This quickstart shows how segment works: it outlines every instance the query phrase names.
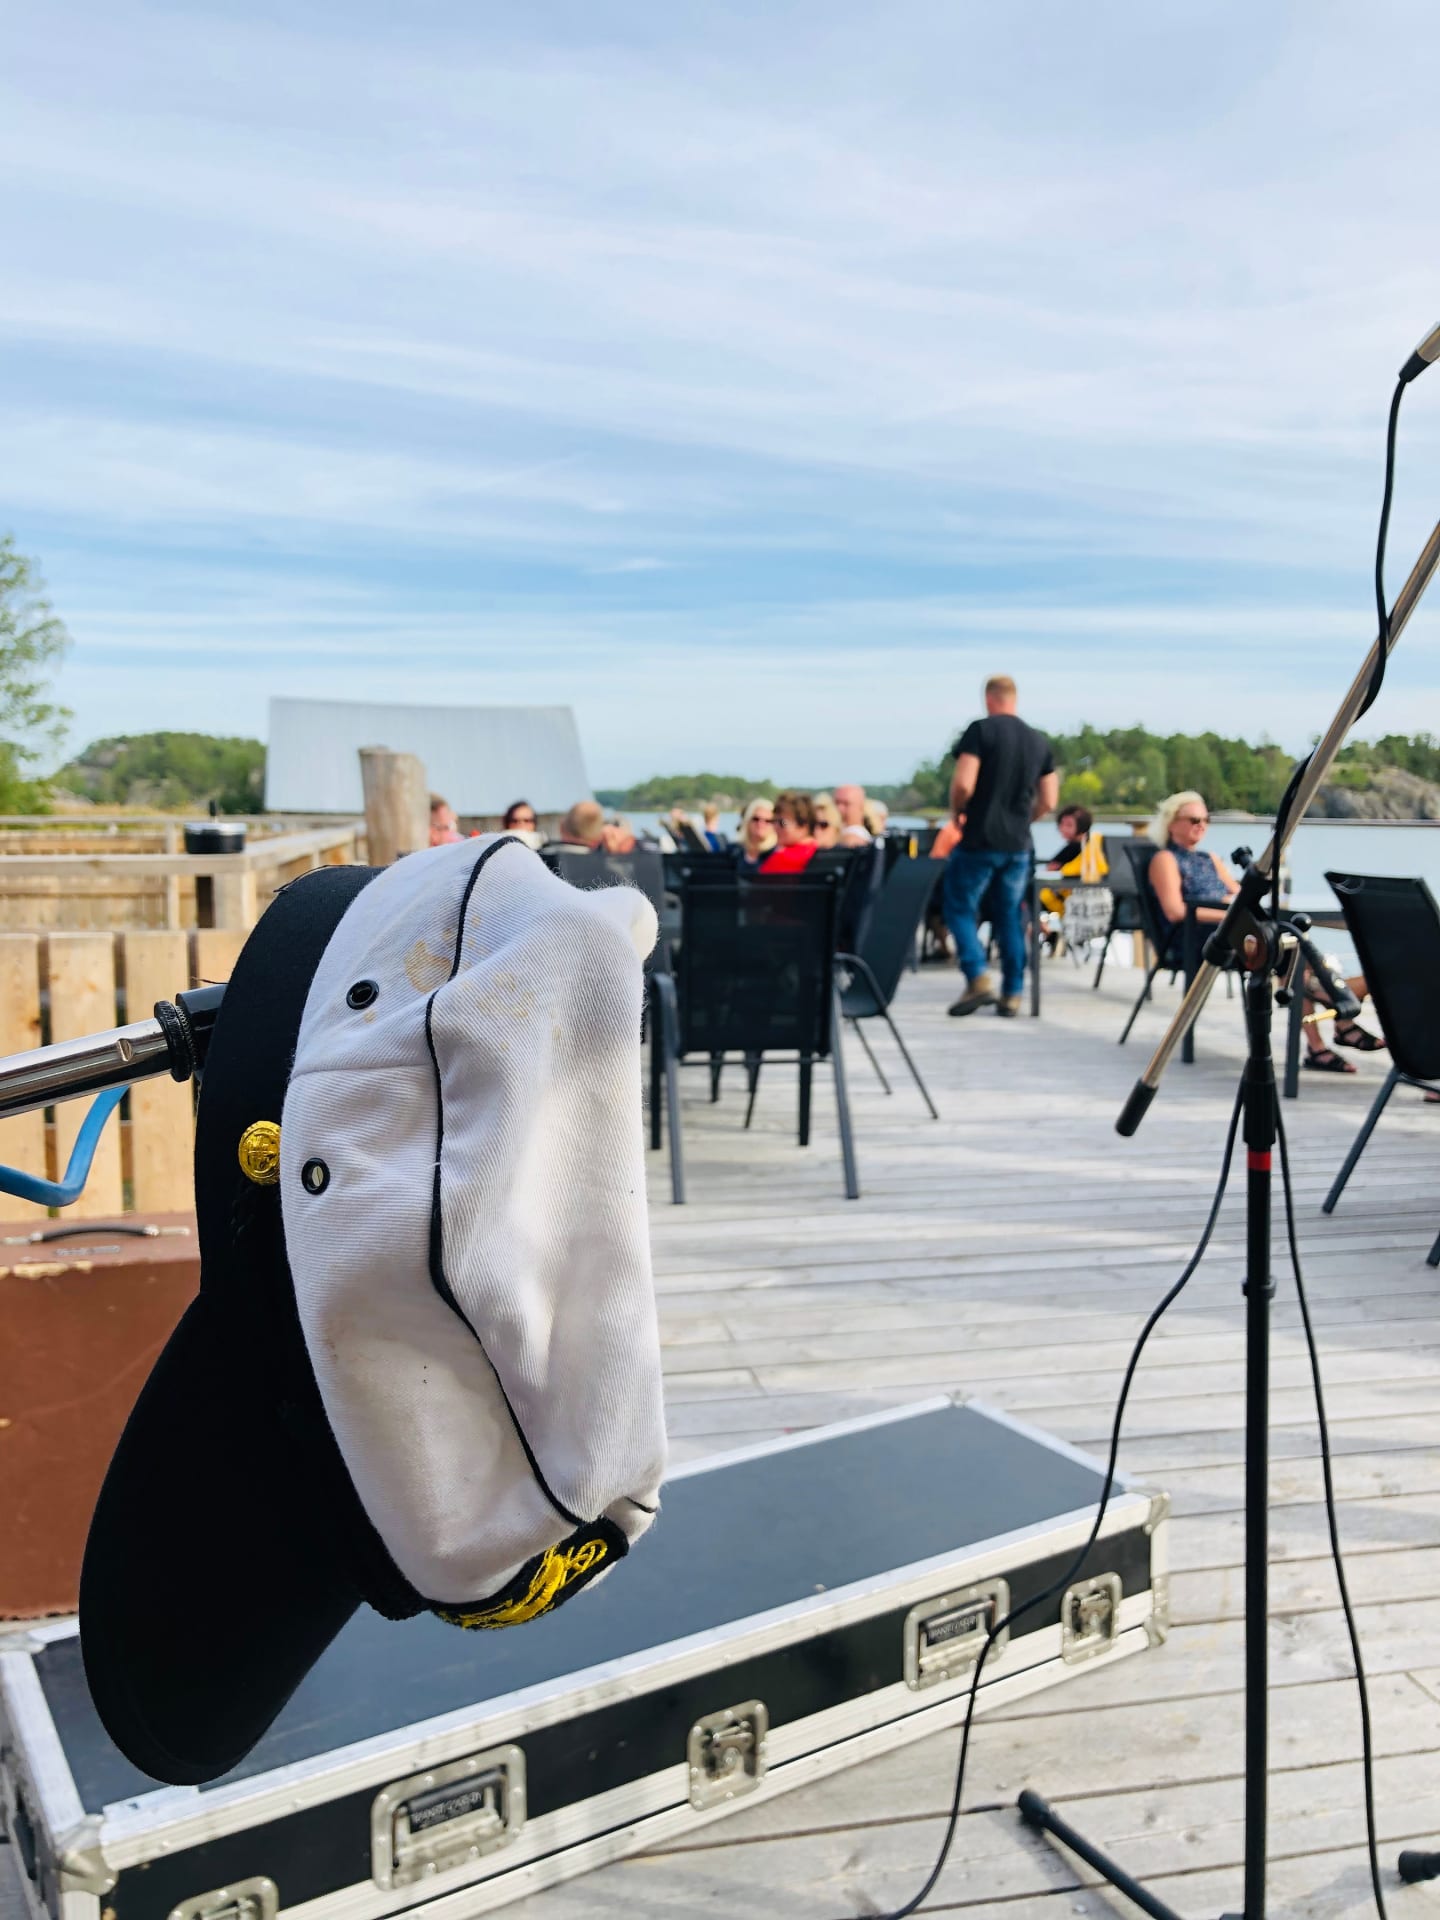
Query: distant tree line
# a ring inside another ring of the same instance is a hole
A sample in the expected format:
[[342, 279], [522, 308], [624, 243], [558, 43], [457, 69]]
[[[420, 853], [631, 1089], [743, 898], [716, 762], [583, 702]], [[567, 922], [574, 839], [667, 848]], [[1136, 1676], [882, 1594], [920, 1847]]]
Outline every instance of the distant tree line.
[[714, 799], [724, 811], [741, 808], [753, 798], [773, 798], [780, 789], [771, 780], [754, 780], [732, 773], [699, 772], [690, 774], [656, 775], [626, 788], [597, 789], [596, 798], [604, 805], [615, 808], [629, 808], [646, 811], [662, 811], [674, 806], [697, 807], [702, 803]]
[[[1269, 814], [1277, 807], [1294, 762], [1293, 754], [1270, 741], [1254, 743], [1213, 733], [1158, 735], [1139, 727], [1105, 731], [1086, 725], [1073, 734], [1049, 734], [1061, 776], [1061, 803], [1078, 802], [1097, 812], [1137, 813], [1151, 811], [1167, 794], [1186, 789], [1199, 790], [1212, 808]], [[1353, 741], [1340, 752], [1331, 775], [1332, 783], [1363, 791], [1383, 769], [1398, 768], [1430, 781], [1440, 781], [1440, 741], [1424, 733], [1412, 737], [1391, 735], [1374, 742]], [[948, 754], [936, 761], [921, 763], [896, 798], [901, 811], [945, 810], [954, 758]]]
[[53, 787], [106, 807], [141, 807], [162, 811], [207, 810], [212, 800], [221, 813], [255, 813], [263, 804], [265, 748], [258, 740], [183, 732], [158, 732], [99, 740], [52, 776]]
[[[1149, 813], [1167, 794], [1186, 789], [1199, 790], [1213, 808], [1261, 814], [1274, 813], [1289, 776], [1295, 756], [1271, 741], [1251, 742], [1214, 733], [1159, 735], [1139, 727], [1103, 731], [1087, 724], [1074, 733], [1050, 735], [1061, 777], [1061, 801], [1082, 803], [1093, 811], [1127, 814]], [[741, 808], [753, 796], [772, 798], [779, 789], [773, 780], [753, 780], [737, 774], [701, 773], [658, 775], [627, 788], [600, 789], [596, 796], [608, 807], [660, 811], [676, 805], [692, 808], [713, 797], [725, 811]], [[1331, 785], [1364, 792], [1381, 772], [1395, 768], [1440, 785], [1440, 740], [1425, 732], [1414, 736], [1388, 735], [1374, 742], [1353, 741], [1340, 752], [1330, 777]], [[942, 812], [946, 810], [954, 759], [949, 755], [919, 764], [907, 782], [869, 785], [867, 791], [899, 813]]]

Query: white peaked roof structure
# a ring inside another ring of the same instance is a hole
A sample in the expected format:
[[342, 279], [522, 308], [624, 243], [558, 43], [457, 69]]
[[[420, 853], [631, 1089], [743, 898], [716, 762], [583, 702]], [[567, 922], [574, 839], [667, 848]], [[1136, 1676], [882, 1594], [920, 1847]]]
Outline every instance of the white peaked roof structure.
[[358, 815], [364, 810], [358, 749], [373, 746], [416, 755], [423, 762], [430, 790], [441, 794], [463, 815], [500, 815], [512, 801], [523, 797], [543, 813], [559, 813], [591, 793], [573, 713], [570, 707], [493, 707], [425, 706], [277, 697], [270, 700], [265, 792], [266, 807], [279, 812]]

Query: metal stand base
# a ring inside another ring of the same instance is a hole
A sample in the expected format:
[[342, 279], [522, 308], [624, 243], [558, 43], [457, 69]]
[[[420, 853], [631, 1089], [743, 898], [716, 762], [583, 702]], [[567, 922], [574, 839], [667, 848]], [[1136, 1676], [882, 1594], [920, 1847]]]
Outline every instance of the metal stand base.
[[[1278, 1118], [1271, 1040], [1273, 999], [1272, 970], [1277, 956], [1276, 929], [1257, 920], [1244, 946], [1247, 1055], [1242, 1091], [1242, 1133], [1246, 1148], [1246, 1443], [1245, 1466], [1245, 1840], [1243, 1920], [1264, 1920], [1267, 1813], [1268, 1683], [1268, 1508], [1270, 1315], [1275, 1286], [1270, 1262], [1272, 1158]], [[1082, 1837], [1038, 1795], [1026, 1790], [1018, 1805], [1025, 1822], [1054, 1836], [1154, 1920], [1180, 1920], [1175, 1911]], [[1261, 882], [1246, 875], [1250, 891], [1258, 896]]]
[[1052, 1835], [1154, 1920], [1182, 1920], [1177, 1911], [1156, 1897], [1108, 1856], [1092, 1845], [1039, 1795], [1028, 1789], [1021, 1793], [1018, 1803], [1019, 1810], [1027, 1825]]

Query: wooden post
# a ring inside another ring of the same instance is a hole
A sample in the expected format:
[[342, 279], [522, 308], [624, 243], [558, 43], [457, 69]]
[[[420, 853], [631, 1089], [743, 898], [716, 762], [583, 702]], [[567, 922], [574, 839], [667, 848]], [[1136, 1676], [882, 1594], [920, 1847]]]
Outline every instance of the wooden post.
[[416, 756], [378, 747], [359, 748], [370, 865], [389, 866], [400, 856], [429, 846], [429, 794], [424, 766]]
[[227, 983], [246, 938], [243, 931], [231, 929], [200, 929], [191, 938], [192, 955], [191, 984], [196, 986]]
[[222, 869], [216, 872], [213, 881], [213, 918], [215, 928], [247, 930], [253, 927], [258, 916], [258, 898], [256, 874], [252, 869], [230, 873]]
[[[31, 1050], [42, 1044], [39, 969], [39, 939], [33, 934], [0, 934], [0, 1051], [6, 1054]], [[0, 1161], [44, 1178], [47, 1174], [44, 1112], [38, 1110], [0, 1122]], [[6, 1208], [17, 1216], [30, 1210], [30, 1203], [14, 1200]], [[45, 1210], [37, 1206], [35, 1212], [43, 1219]]]
[[[180, 883], [178, 874], [167, 874], [164, 881], [164, 908], [163, 927], [169, 931], [180, 928]], [[181, 829], [178, 823], [166, 822], [163, 832], [163, 851], [168, 855], [177, 855], [182, 851]]]
[[[166, 1075], [137, 1081], [129, 1091], [132, 1198], [136, 1211], [187, 1211], [193, 1204], [193, 1088]], [[129, 933], [120, 936], [126, 987], [126, 1020], [132, 1022], [150, 1017], [155, 1001], [169, 1000], [190, 983], [188, 936], [182, 929]]]

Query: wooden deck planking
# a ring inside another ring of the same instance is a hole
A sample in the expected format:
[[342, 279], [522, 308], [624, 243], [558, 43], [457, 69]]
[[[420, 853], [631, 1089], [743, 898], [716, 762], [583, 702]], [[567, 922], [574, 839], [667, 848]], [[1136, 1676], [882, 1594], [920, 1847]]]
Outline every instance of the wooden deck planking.
[[[855, 1046], [847, 1049], [863, 1198], [844, 1201], [827, 1073], [818, 1075], [813, 1145], [794, 1146], [794, 1069], [767, 1069], [748, 1136], [738, 1072], [711, 1106], [702, 1075], [682, 1078], [690, 1206], [670, 1207], [661, 1156], [651, 1156], [651, 1215], [674, 1454], [684, 1458], [942, 1391], [962, 1390], [1091, 1450], [1102, 1449], [1130, 1342], [1187, 1257], [1208, 1209], [1241, 1053], [1238, 1007], [1212, 1000], [1194, 1068], [1175, 1065], [1137, 1140], [1121, 1142], [1112, 1121], [1175, 999], [1163, 987], [1126, 1050], [1114, 1047], [1136, 976], [1117, 972], [1096, 995], [1062, 962], [1047, 965], [1044, 1020], [946, 1019], [954, 977], [928, 971], [906, 982], [896, 1011], [943, 1115], [932, 1123], [897, 1059], [887, 1099]], [[1121, 1465], [1172, 1494], [1175, 1629], [1166, 1647], [1083, 1675], [981, 1721], [952, 1861], [925, 1911], [1021, 1920], [1116, 1912], [1071, 1859], [1024, 1832], [1012, 1810], [1019, 1787], [1034, 1784], [1189, 1913], [1239, 1904], [1243, 1509], [1243, 1175], [1237, 1173], [1207, 1261], [1153, 1337], [1132, 1392]], [[1372, 1684], [1384, 1863], [1404, 1844], [1440, 1844], [1440, 1280], [1423, 1262], [1440, 1222], [1440, 1115], [1397, 1095], [1335, 1215], [1319, 1206], [1384, 1070], [1363, 1058], [1352, 1080], [1304, 1078], [1300, 1102], [1285, 1103], [1302, 1259], [1325, 1373], [1342, 1531]], [[1326, 1540], [1314, 1415], [1299, 1313], [1277, 1233], [1272, 1466], [1272, 1912], [1329, 1918], [1366, 1907], [1355, 1692]], [[883, 1912], [913, 1894], [933, 1860], [958, 1743], [944, 1734], [823, 1782], [762, 1802], [684, 1840], [519, 1903], [521, 1920], [693, 1913], [823, 1920]], [[1426, 1894], [1397, 1889], [1391, 1912], [1417, 1911]]]

